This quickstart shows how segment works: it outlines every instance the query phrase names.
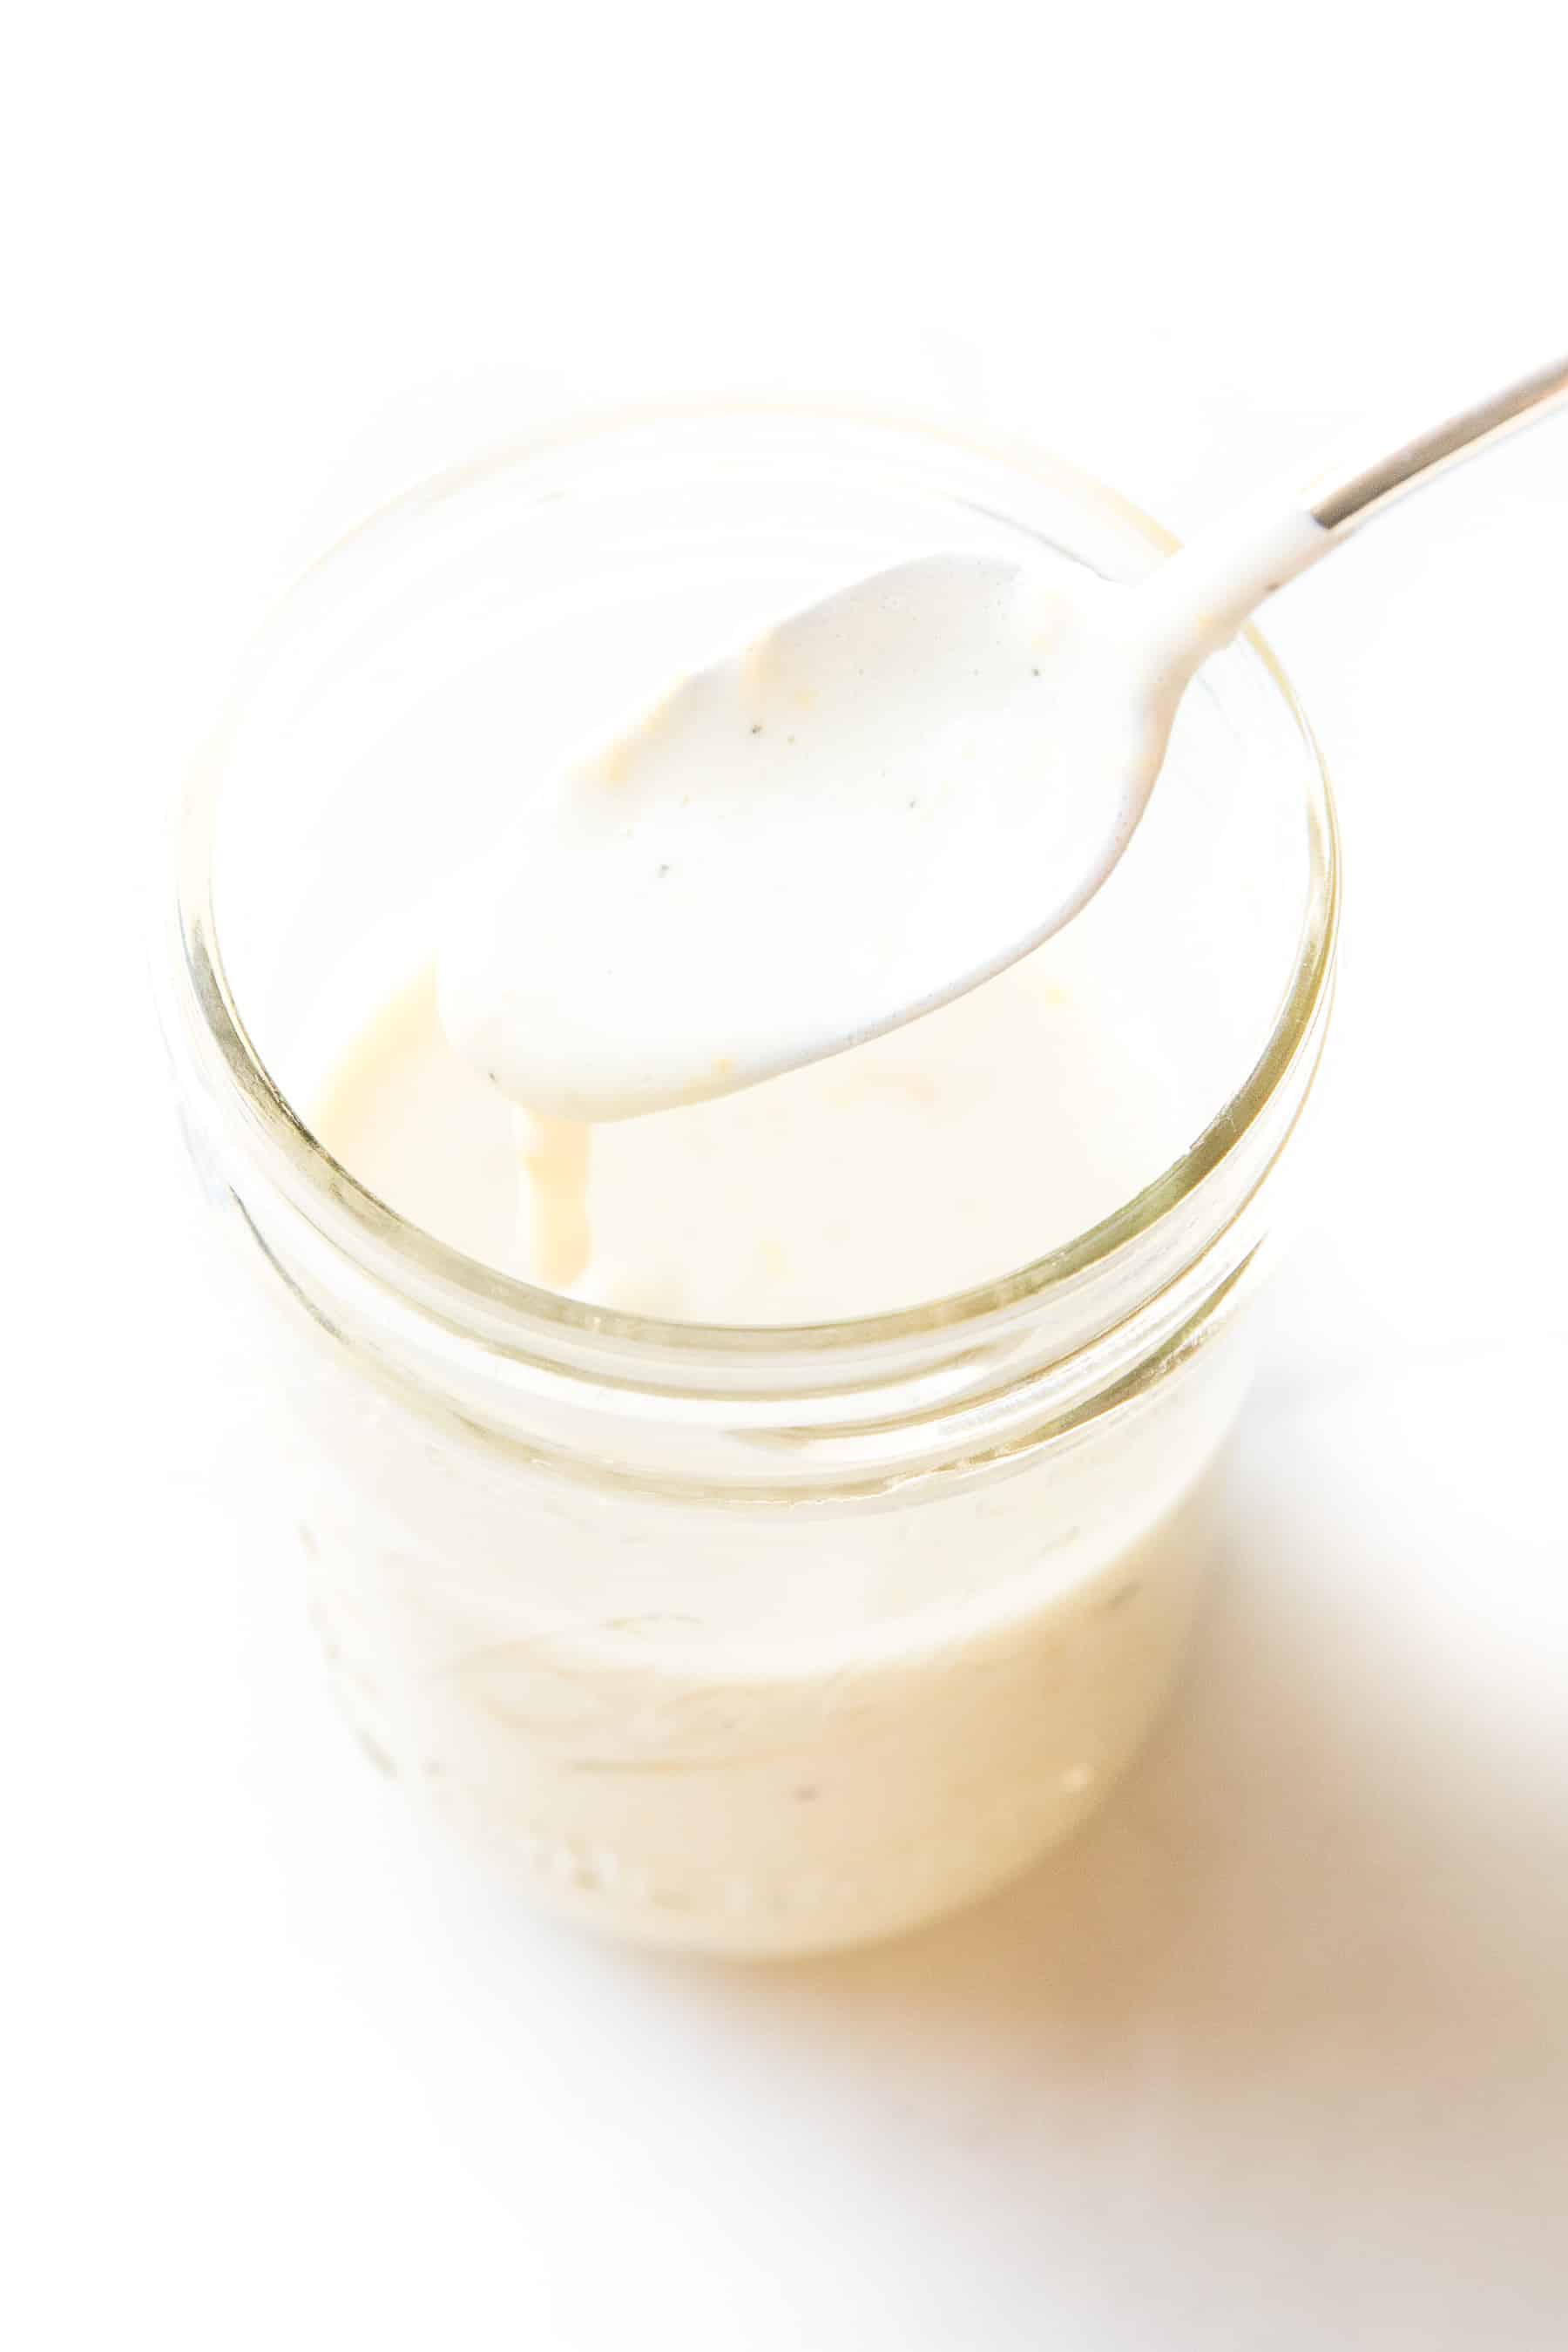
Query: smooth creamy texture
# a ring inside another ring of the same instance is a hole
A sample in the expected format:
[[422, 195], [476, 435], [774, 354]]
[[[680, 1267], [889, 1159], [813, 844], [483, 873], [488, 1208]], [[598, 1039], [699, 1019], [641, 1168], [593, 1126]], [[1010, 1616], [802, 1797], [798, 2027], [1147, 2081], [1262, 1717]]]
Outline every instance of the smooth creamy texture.
[[[1061, 682], [1074, 666], [1060, 614], [1022, 597], [1013, 567], [970, 559], [911, 565], [796, 618], [672, 695], [633, 732], [537, 797], [423, 971], [387, 992], [318, 1100], [316, 1128], [335, 1156], [395, 1209], [474, 1256], [589, 1302], [695, 1322], [787, 1325], [901, 1309], [1013, 1272], [1122, 1207], [1170, 1158], [1165, 1069], [1131, 1024], [1097, 1021], [1092, 970], [1054, 946], [909, 1025], [751, 1085], [813, 1034], [834, 1041], [908, 1014], [942, 963], [974, 966], [1021, 936], [1086, 848], [1059, 782]], [[384, 1387], [345, 1401], [313, 1327], [302, 1334], [301, 1444], [331, 1439], [307, 1530], [318, 1614], [347, 1708], [372, 1751], [553, 1908], [647, 1939], [752, 1953], [806, 1949], [893, 1931], [981, 1892], [1068, 1832], [1096, 1804], [1145, 1736], [1179, 1657], [1205, 1549], [1195, 1485], [1233, 1415], [1246, 1364], [1227, 1339], [1184, 1349], [1154, 1388], [1054, 1432], [1030, 1381], [1026, 1442], [915, 1467], [927, 1414], [840, 1491], [795, 1491], [796, 1432], [730, 1428], [721, 1395], [689, 1401], [752, 1473], [745, 1500], [682, 1476], [680, 1401], [657, 1475], [560, 1475], [542, 1446], [501, 1446], [461, 1415], [426, 1416]], [[1100, 714], [1112, 770], [1148, 753], [1138, 715], [1112, 703]], [[961, 1359], [930, 1399], [940, 1421]]]
[[1151, 757], [1151, 719], [1083, 617], [1116, 594], [1088, 575], [1069, 590], [993, 559], [926, 558], [876, 575], [784, 620], [736, 656], [692, 675], [612, 741], [555, 778], [521, 778], [517, 818], [460, 895], [439, 946], [441, 1018], [458, 1050], [516, 1102], [547, 1112], [600, 1121], [716, 1097], [879, 1033], [1005, 962], [1058, 919], [1117, 828], [1127, 771], [1142, 774]]
[[318, 1108], [317, 1128], [329, 1150], [393, 1208], [472, 1255], [593, 1303], [691, 1321], [800, 1323], [894, 1310], [1012, 1272], [1105, 1217], [1158, 1171], [1150, 1138], [1160, 1084], [1036, 961], [1018, 965], [960, 1002], [845, 1055], [723, 1099], [593, 1129], [513, 1110], [456, 1055], [441, 1032], [429, 971], [399, 991], [349, 1052]]
[[458, 1049], [523, 1107], [599, 1122], [720, 1096], [863, 1042], [957, 996], [1043, 942], [1083, 908], [1123, 855], [1158, 780], [1179, 702], [1194, 673], [1274, 590], [1319, 560], [1334, 540], [1296, 500], [1264, 498], [1168, 562], [1137, 589], [973, 555], [930, 555], [871, 574], [777, 622], [738, 654], [688, 677], [607, 744], [556, 777], [520, 778], [515, 823], [461, 893], [437, 957], [441, 1016]]
[[[584, 1478], [384, 1385], [346, 1383], [341, 1350], [308, 1316], [298, 1319], [291, 1459], [320, 1464], [303, 1520], [315, 1614], [345, 1709], [373, 1756], [546, 1907], [638, 1939], [751, 1955], [807, 1950], [893, 1932], [981, 1893], [1070, 1831], [1099, 1803], [1136, 1749], [1164, 1696], [1184, 1637], [1205, 1549], [1203, 1509], [1191, 1490], [1233, 1414], [1243, 1362], [1227, 1346], [1190, 1354], [1153, 1396], [1021, 1455], [889, 1483], [888, 1493], [723, 1497], [688, 1479]], [[538, 1277], [585, 1257], [574, 1291], [674, 1313], [782, 1320], [897, 1305], [1006, 1268], [1116, 1206], [1145, 1174], [1138, 1130], [1154, 1089], [1037, 961], [891, 1037], [723, 1101], [595, 1130], [531, 1128], [520, 1153], [511, 1111], [445, 1042], [428, 972], [397, 991], [349, 1052], [316, 1117], [323, 1140], [388, 1202], [474, 1255]], [[795, 1450], [786, 1436], [753, 1443], [752, 1477], [788, 1480]]]

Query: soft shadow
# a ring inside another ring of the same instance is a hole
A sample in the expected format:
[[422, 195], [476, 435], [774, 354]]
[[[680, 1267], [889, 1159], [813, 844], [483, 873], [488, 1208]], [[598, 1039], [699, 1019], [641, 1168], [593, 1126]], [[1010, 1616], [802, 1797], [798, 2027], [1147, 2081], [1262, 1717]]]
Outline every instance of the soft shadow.
[[[1426, 1591], [1420, 1553], [1384, 1542], [1365, 1494], [1300, 1493], [1254, 1432], [1245, 1475], [1233, 1462], [1218, 1482], [1219, 1581], [1173, 1712], [1128, 1783], [1074, 1843], [988, 1904], [912, 1938], [836, 1958], [747, 1970], [656, 1963], [671, 2002], [701, 2010], [703, 2046], [810, 2136], [854, 2111], [858, 2183], [896, 2206], [904, 2232], [941, 2231], [944, 2252], [916, 2265], [1055, 2280], [1071, 2309], [1110, 2331], [1163, 2311], [1164, 2342], [1460, 2344], [1479, 2327], [1519, 2347], [1568, 2341], [1568, 2300], [1556, 2254], [1568, 2203], [1568, 1822], [1560, 1733], [1455, 1668], [1464, 1633]], [[1211, 2338], [1199, 2326], [1220, 2275], [1237, 2333]]]
[[1139, 1768], [1079, 1839], [992, 1902], [916, 1937], [832, 1958], [762, 1967], [684, 1961], [591, 1946], [446, 1885], [429, 1910], [492, 2002], [497, 2047], [570, 2008], [573, 2080], [617, 2137], [624, 2177], [655, 2181], [678, 2211], [695, 2273], [732, 2259], [761, 2281], [734, 2340], [876, 2347], [1092, 2347], [1092, 2352], [1316, 2352], [1319, 2347], [1557, 2352], [1568, 2336], [1562, 2244], [1568, 2209], [1568, 1769], [1563, 1696], [1568, 1634], [1560, 1553], [1536, 1560], [1528, 1514], [1512, 1538], [1498, 1524], [1495, 1464], [1457, 1476], [1473, 1401], [1432, 1391], [1343, 1392], [1255, 1414], [1215, 1489], [1218, 1579], [1184, 1688]]

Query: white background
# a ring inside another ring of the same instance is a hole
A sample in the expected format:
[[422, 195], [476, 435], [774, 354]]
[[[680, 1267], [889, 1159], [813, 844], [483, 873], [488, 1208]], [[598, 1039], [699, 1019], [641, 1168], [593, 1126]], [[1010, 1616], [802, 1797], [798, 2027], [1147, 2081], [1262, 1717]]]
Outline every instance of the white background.
[[18, 2347], [405, 2346], [860, 2347], [1554, 2347], [1568, 2334], [1568, 1541], [1563, 1496], [1568, 1318], [1563, 1185], [1568, 423], [1540, 430], [1380, 525], [1269, 615], [1338, 778], [1350, 872], [1343, 985], [1303, 1231], [1273, 1301], [1268, 1369], [1230, 1465], [1225, 1577], [1178, 1714], [1119, 1803], [1065, 1856], [996, 1906], [906, 1945], [831, 1965], [738, 1973], [608, 1954], [534, 1924], [422, 1841], [336, 1731], [305, 1639], [293, 1559], [247, 1544], [246, 1378], [204, 1302], [143, 974], [168, 803], [237, 643], [301, 551], [374, 495], [562, 402], [740, 384], [887, 394], [1032, 433], [1112, 478], [1181, 530], [1391, 400], [1441, 400], [1568, 344], [1568, 204], [1553, 12], [1506, 3], [1458, 20], [1427, 6], [951, 7], [150, 5], [37, 9], [7, 45], [0, 145], [8, 265], [4, 563], [7, 1428], [5, 2122], [18, 2164], [0, 2300]]

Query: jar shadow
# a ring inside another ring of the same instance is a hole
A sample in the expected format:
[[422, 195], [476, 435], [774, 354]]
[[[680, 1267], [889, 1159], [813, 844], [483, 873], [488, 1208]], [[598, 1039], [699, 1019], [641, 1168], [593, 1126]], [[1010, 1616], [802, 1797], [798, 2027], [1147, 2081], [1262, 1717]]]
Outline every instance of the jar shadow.
[[[1435, 2025], [1468, 1985], [1479, 1993], [1494, 1964], [1516, 1969], [1521, 1957], [1478, 1902], [1500, 1845], [1496, 1773], [1477, 1769], [1468, 1726], [1445, 1720], [1445, 1697], [1431, 1659], [1414, 1650], [1395, 1690], [1380, 1669], [1394, 1633], [1363, 1601], [1378, 1566], [1365, 1530], [1328, 1575], [1304, 1560], [1289, 1530], [1256, 1523], [1227, 1467], [1216, 1480], [1211, 1533], [1216, 1575], [1186, 1672], [1163, 1723], [1120, 1790], [1072, 1841], [994, 1897], [914, 1935], [841, 1954], [756, 1967], [752, 1996], [775, 2014], [818, 2010], [986, 2018], [994, 2027], [1045, 2019], [1113, 2036], [1155, 2014], [1215, 2050], [1321, 2017], [1336, 1986], [1369, 2016], [1431, 2007]], [[1509, 1833], [1536, 1839], [1539, 1871], [1568, 1879], [1568, 1814], [1542, 1801]]]
[[[1357, 2247], [1431, 2308], [1429, 2341], [1445, 2343], [1468, 2294], [1487, 2285], [1499, 2316], [1546, 2266], [1561, 2203], [1561, 2117], [1568, 2108], [1568, 1819], [1542, 1759], [1541, 1725], [1479, 1708], [1452, 1636], [1414, 1627], [1399, 1598], [1422, 1580], [1424, 1562], [1385, 1548], [1361, 1499], [1326, 1491], [1287, 1517], [1280, 1477], [1256, 1475], [1233, 1457], [1216, 1482], [1218, 1583], [1170, 1717], [1121, 1790], [1073, 1843], [990, 1902], [910, 1938], [836, 1957], [750, 1969], [660, 1962], [676, 2000], [697, 1999], [728, 2050], [766, 2041], [763, 2077], [819, 2111], [858, 2115], [857, 2179], [932, 2205], [956, 2151], [985, 2179], [987, 2194], [953, 2222], [976, 2261], [1038, 2263], [1042, 2181], [1052, 2175], [1053, 2231], [1078, 2209], [1103, 2263], [1121, 2203], [1147, 2198], [1171, 2243], [1152, 2263], [1253, 2260], [1251, 2250], [1339, 2232], [1322, 2273], [1345, 2290]], [[1434, 2246], [1437, 2216], [1478, 2203], [1493, 2214], [1489, 2235]]]
[[1474, 1392], [1442, 1366], [1417, 1395], [1408, 1380], [1256, 1398], [1214, 1486], [1216, 1582], [1171, 1714], [1123, 1787], [1074, 1842], [988, 1903], [913, 1937], [828, 1958], [747, 1965], [616, 1949], [537, 1919], [454, 1853], [412, 1906], [399, 1864], [398, 1904], [426, 1920], [434, 1980], [449, 1990], [455, 1938], [485, 2032], [487, 2096], [514, 2130], [513, 2035], [531, 2053], [543, 2018], [563, 2013], [570, 2091], [612, 2131], [615, 2173], [680, 2215], [682, 2258], [703, 2274], [738, 2263], [804, 2341], [832, 2341], [852, 2294], [858, 2341], [908, 2348], [1040, 2342], [1043, 2309], [1063, 2341], [1139, 2346], [1408, 2344], [1445, 2352], [1484, 2342], [1552, 2352], [1563, 2342], [1562, 2118], [1568, 2113], [1568, 1900], [1560, 1541], [1500, 1521], [1496, 1490], [1455, 1444]]

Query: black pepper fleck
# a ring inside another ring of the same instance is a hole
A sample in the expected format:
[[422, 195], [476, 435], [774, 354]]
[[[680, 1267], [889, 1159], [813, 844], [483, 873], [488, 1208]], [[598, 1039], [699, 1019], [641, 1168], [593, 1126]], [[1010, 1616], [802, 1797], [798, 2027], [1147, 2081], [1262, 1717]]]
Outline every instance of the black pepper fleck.
[[668, 863], [659, 864], [658, 870], [658, 878], [666, 877], [672, 870]]
[[752, 734], [756, 735], [760, 735], [763, 730], [761, 723], [757, 722], [752, 724], [751, 728]]

